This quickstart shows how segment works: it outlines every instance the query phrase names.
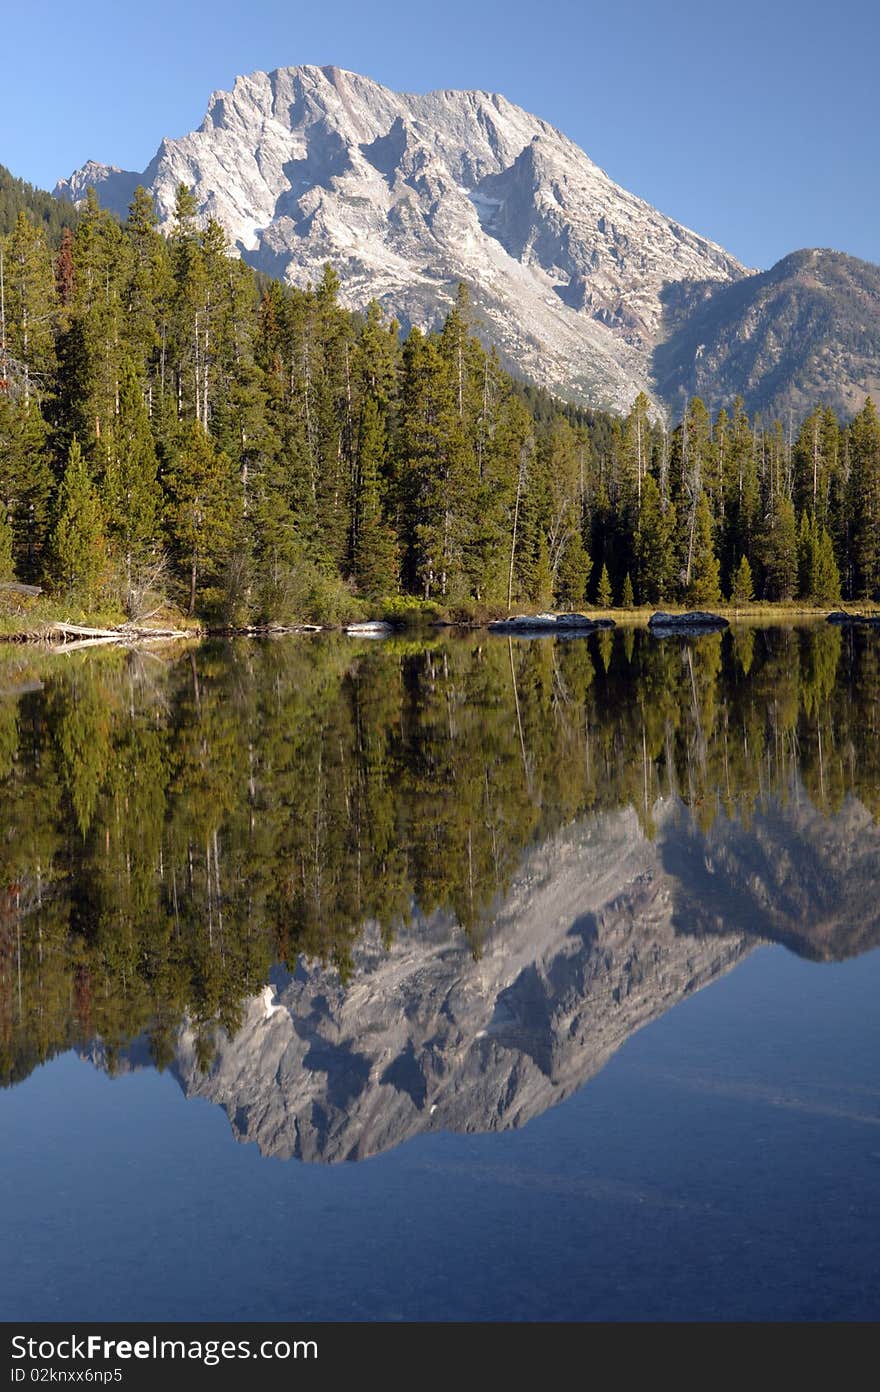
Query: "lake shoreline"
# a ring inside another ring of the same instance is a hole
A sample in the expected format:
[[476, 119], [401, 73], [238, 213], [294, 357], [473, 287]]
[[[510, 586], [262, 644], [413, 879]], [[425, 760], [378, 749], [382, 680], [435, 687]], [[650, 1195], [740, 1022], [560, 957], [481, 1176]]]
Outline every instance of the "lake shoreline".
[[[489, 633], [495, 624], [504, 624], [518, 616], [525, 620], [535, 616], [519, 610], [517, 615], [499, 613], [477, 618], [424, 616], [359, 619], [327, 624], [308, 623], [229, 625], [204, 623], [157, 627], [129, 622], [103, 626], [98, 615], [91, 621], [87, 615], [76, 625], [65, 620], [41, 620], [37, 625], [0, 632], [0, 644], [36, 646], [69, 651], [90, 646], [117, 645], [131, 647], [155, 643], [203, 642], [213, 638], [268, 638], [336, 633], [345, 636], [375, 638], [434, 630]], [[789, 604], [718, 605], [711, 612], [732, 625], [765, 626], [811, 622], [828, 622], [833, 613], [846, 613], [853, 623], [880, 618], [880, 604], [860, 603], [858, 610]], [[586, 636], [609, 626], [649, 630], [654, 608], [642, 607], [631, 609], [592, 609], [579, 612], [596, 627], [560, 624], [559, 634]], [[523, 622], [521, 631], [497, 632], [492, 636], [535, 636], [541, 631]], [[671, 606], [663, 612], [678, 618], [693, 612], [682, 606]]]

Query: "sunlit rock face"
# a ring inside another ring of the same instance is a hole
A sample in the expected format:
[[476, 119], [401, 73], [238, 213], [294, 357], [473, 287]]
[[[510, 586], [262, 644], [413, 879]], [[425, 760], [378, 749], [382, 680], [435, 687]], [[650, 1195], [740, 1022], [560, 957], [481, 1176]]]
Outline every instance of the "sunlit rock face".
[[200, 129], [178, 139], [164, 139], [146, 171], [137, 173], [91, 162], [58, 185], [55, 193], [80, 201], [92, 185], [104, 205], [123, 215], [139, 182], [153, 191], [162, 227], [169, 228], [179, 182], [193, 188], [202, 219], [218, 218], [238, 253], [259, 269], [301, 286], [317, 280], [329, 260], [341, 276], [344, 302], [361, 309], [373, 298], [404, 325], [430, 326], [449, 308], [459, 279], [470, 284], [478, 318], [507, 363], [544, 384], [595, 405], [627, 409], [640, 388], [651, 393], [650, 366], [668, 286], [683, 282], [728, 284], [746, 273], [735, 258], [615, 184], [580, 148], [553, 127], [494, 93], [443, 90], [423, 95], [395, 93], [368, 78], [333, 67], [301, 66], [238, 77], [231, 92], [215, 92]]

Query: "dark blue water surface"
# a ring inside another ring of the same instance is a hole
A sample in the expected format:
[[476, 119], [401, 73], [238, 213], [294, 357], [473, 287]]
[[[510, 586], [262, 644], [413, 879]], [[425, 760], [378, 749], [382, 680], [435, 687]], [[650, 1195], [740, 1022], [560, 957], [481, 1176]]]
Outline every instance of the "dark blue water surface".
[[378, 1319], [871, 1319], [880, 1314], [880, 1096], [877, 1003], [880, 992], [880, 952], [843, 964], [816, 966], [777, 948], [758, 950], [728, 975], [635, 1035], [584, 1090], [515, 1131], [491, 1135], [428, 1134], [362, 1163], [330, 1166], [283, 1163], [232, 1142], [224, 1114], [201, 1100], [185, 1101], [172, 1077], [149, 1069], [112, 1080], [70, 1055], [57, 1059], [3, 1099], [3, 1262], [0, 1305], [6, 1318]]

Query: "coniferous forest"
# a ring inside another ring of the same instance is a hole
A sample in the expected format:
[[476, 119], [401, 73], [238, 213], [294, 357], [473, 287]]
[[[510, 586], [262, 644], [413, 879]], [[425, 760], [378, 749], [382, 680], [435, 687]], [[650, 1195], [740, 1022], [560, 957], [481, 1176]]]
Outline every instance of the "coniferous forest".
[[404, 335], [373, 304], [362, 317], [340, 307], [338, 279], [328, 265], [320, 284], [303, 291], [261, 277], [232, 255], [218, 222], [199, 229], [193, 195], [181, 185], [170, 237], [158, 233], [151, 197], [138, 189], [124, 226], [90, 199], [64, 229], [19, 188], [2, 185], [8, 234], [0, 239], [0, 578], [37, 584], [84, 609], [142, 616], [171, 601], [187, 613], [225, 624], [339, 620], [381, 606], [390, 613], [416, 600], [431, 601], [452, 615], [524, 607], [800, 600], [817, 604], [874, 596], [880, 586], [880, 421], [871, 400], [847, 423], [820, 406], [803, 422], [750, 420], [739, 400], [712, 419], [697, 398], [673, 430], [652, 419], [648, 397], [639, 395], [626, 419], [568, 406], [511, 378], [480, 342], [464, 286], [441, 328]]

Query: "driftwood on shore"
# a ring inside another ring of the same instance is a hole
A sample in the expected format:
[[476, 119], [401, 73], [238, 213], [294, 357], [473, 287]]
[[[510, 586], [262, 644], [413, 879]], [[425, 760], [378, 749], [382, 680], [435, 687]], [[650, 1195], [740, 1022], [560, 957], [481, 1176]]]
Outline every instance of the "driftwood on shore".
[[127, 623], [114, 628], [96, 628], [59, 621], [43, 623], [34, 631], [28, 632], [24, 631], [4, 636], [3, 640], [12, 643], [37, 643], [50, 645], [68, 652], [101, 645], [112, 645], [130, 646], [155, 641], [175, 641], [192, 639], [195, 635], [189, 631]]
[[13, 699], [17, 700], [26, 695], [41, 692], [44, 688], [42, 681], [38, 679], [29, 679], [12, 686], [0, 687], [0, 700], [7, 699]]
[[5, 580], [0, 580], [0, 597], [6, 594], [10, 594], [23, 597], [34, 598], [39, 597], [43, 592], [42, 587], [38, 586], [30, 585], [15, 581]]

